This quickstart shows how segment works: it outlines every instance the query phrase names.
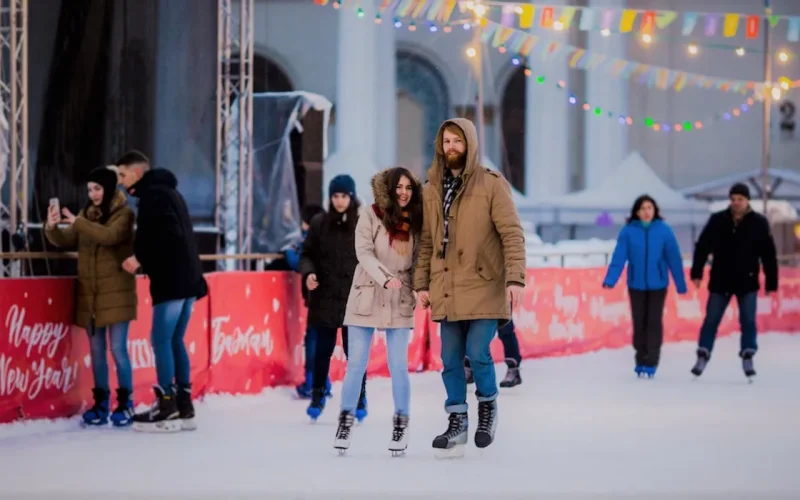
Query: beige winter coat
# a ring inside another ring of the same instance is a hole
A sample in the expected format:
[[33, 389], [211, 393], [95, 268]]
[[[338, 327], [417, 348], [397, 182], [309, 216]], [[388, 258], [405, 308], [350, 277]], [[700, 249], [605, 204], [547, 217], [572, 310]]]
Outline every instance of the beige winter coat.
[[[524, 286], [526, 281], [526, 257], [524, 233], [512, 197], [510, 186], [500, 173], [481, 166], [478, 157], [478, 139], [475, 127], [471, 121], [456, 117], [443, 123], [437, 136], [435, 159], [428, 173], [428, 181], [423, 189], [424, 224], [420, 238], [418, 260], [415, 272], [415, 291], [429, 290], [431, 305], [431, 316], [434, 321], [457, 321], [479, 319], [499, 319], [501, 326], [509, 322], [511, 312], [505, 287], [512, 284]], [[443, 216], [443, 129], [450, 122], [463, 129], [467, 144], [467, 163], [463, 173], [463, 185], [457, 194], [449, 213], [449, 243], [443, 258], [442, 253], [444, 235]]]
[[[346, 326], [374, 327], [379, 329], [394, 328], [414, 328], [414, 319], [415, 300], [412, 290], [414, 249], [417, 244], [412, 234], [408, 242], [395, 242], [395, 247], [389, 245], [389, 234], [382, 221], [376, 214], [371, 206], [364, 206], [361, 210], [355, 237], [356, 252], [359, 263], [356, 269], [348, 300], [344, 322]], [[376, 204], [384, 211], [390, 206], [391, 201], [386, 183], [387, 171], [383, 171], [372, 178], [372, 189]], [[398, 278], [405, 285], [399, 289], [385, 289], [384, 284], [393, 277]]]

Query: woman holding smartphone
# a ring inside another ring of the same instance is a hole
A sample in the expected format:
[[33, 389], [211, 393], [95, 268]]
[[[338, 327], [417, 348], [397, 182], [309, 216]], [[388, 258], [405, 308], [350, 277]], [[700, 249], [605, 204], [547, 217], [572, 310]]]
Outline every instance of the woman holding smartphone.
[[[58, 204], [51, 202], [45, 229], [46, 238], [57, 247], [78, 247], [78, 282], [76, 300], [75, 324], [85, 329], [90, 337], [90, 351], [94, 384], [94, 405], [82, 415], [84, 424], [91, 426], [107, 425], [109, 417], [114, 426], [124, 427], [131, 424], [133, 415], [132, 388], [132, 369], [127, 346], [129, 322], [136, 318], [137, 302], [135, 277], [121, 268], [122, 261], [133, 253], [134, 215], [123, 193], [117, 189], [117, 175], [110, 169], [103, 167], [90, 172], [87, 185], [89, 201], [76, 217], [66, 208], [59, 210]], [[110, 341], [110, 349], [116, 366], [118, 385], [116, 393], [117, 405], [110, 414], [109, 368], [107, 361], [107, 336]], [[68, 224], [66, 228], [58, 228], [59, 223]]]

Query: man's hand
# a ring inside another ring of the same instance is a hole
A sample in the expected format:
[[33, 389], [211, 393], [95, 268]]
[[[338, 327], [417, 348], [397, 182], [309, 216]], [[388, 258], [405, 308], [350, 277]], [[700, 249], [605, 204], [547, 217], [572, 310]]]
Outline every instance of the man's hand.
[[135, 275], [140, 266], [140, 264], [135, 256], [129, 256], [122, 264], [122, 268], [127, 272]]
[[384, 288], [391, 289], [398, 289], [402, 288], [403, 284], [402, 283], [398, 278], [394, 277], [390, 279], [384, 284]]
[[316, 275], [313, 273], [308, 275], [306, 281], [306, 285], [309, 291], [312, 291], [316, 289], [319, 285]]
[[417, 304], [423, 309], [427, 309], [430, 305], [429, 291], [417, 291]]
[[512, 308], [512, 312], [516, 312], [519, 308], [522, 302], [524, 295], [524, 288], [520, 286], [516, 285], [508, 285], [507, 288], [507, 297], [510, 304]]

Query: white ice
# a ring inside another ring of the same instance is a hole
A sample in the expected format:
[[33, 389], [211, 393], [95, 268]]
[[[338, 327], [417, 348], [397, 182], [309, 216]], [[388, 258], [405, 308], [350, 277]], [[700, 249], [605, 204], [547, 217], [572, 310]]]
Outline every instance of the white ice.
[[[523, 386], [500, 391], [497, 441], [482, 454], [471, 444], [464, 459], [446, 461], [434, 459], [430, 440], [446, 428], [443, 387], [438, 373], [412, 374], [411, 444], [406, 457], [392, 458], [387, 450], [392, 410], [391, 386], [388, 378], [368, 381], [370, 416], [354, 431], [351, 450], [342, 458], [332, 447], [341, 388], [337, 383], [325, 414], [312, 426], [304, 413], [307, 402], [292, 400], [288, 387], [268, 391], [258, 396], [213, 396], [198, 405], [199, 431], [170, 435], [141, 434], [128, 430], [82, 430], [75, 419], [0, 426], [0, 497], [21, 498], [23, 493], [53, 493], [46, 498], [83, 498], [103, 492], [115, 498], [152, 494], [226, 499], [249, 493], [255, 498], [443, 498], [450, 492], [461, 498], [543, 498], [545, 494], [588, 493], [647, 498], [666, 493], [669, 498], [710, 498], [714, 494], [735, 493], [737, 498], [777, 498], [778, 492], [800, 499], [800, 401], [798, 397], [800, 335], [769, 334], [759, 336], [760, 351], [756, 358], [757, 380], [748, 385], [737, 358], [738, 335], [719, 340], [707, 372], [697, 381], [690, 374], [695, 345], [689, 342], [665, 346], [660, 370], [653, 381], [634, 378], [631, 349], [608, 350], [574, 357], [530, 360], [523, 363]], [[471, 421], [475, 422], [475, 396], [469, 394]], [[505, 368], [498, 364], [498, 376], [504, 376]]]

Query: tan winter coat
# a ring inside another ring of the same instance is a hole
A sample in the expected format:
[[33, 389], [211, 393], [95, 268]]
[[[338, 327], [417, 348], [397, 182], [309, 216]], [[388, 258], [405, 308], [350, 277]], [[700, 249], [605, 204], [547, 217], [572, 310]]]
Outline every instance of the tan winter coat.
[[[361, 210], [355, 237], [356, 252], [359, 263], [356, 268], [347, 304], [344, 325], [380, 328], [414, 328], [414, 318], [415, 300], [412, 290], [412, 279], [414, 251], [416, 244], [412, 235], [407, 243], [395, 241], [395, 247], [389, 245], [389, 234], [381, 219], [377, 216], [371, 206], [364, 206]], [[377, 205], [384, 211], [390, 206], [391, 200], [386, 183], [387, 169], [373, 177], [372, 182], [373, 195]], [[398, 278], [405, 286], [399, 289], [387, 289], [383, 286], [392, 277]]]
[[[415, 291], [429, 290], [432, 319], [454, 321], [481, 319], [499, 319], [501, 327], [510, 320], [510, 305], [507, 299], [506, 288], [508, 284], [524, 285], [526, 281], [526, 258], [524, 234], [513, 200], [509, 183], [499, 173], [479, 165], [477, 132], [472, 122], [462, 118], [454, 118], [443, 123], [437, 136], [435, 158], [428, 172], [428, 180], [423, 189], [424, 222], [420, 240], [414, 283]], [[467, 163], [463, 174], [463, 184], [454, 201], [449, 213], [449, 242], [444, 259], [442, 253], [444, 232], [443, 219], [443, 193], [444, 155], [442, 148], [443, 129], [450, 122], [463, 129], [467, 143]]]
[[121, 264], [128, 257], [133, 255], [134, 215], [122, 193], [117, 190], [110, 206], [112, 214], [105, 224], [99, 223], [100, 209], [94, 206], [80, 212], [72, 226], [65, 229], [45, 229], [45, 235], [52, 244], [61, 247], [78, 246], [78, 279], [77, 283], [75, 324], [88, 330], [93, 316], [97, 327], [107, 326], [116, 323], [135, 320], [137, 310], [136, 278], [122, 269]]

